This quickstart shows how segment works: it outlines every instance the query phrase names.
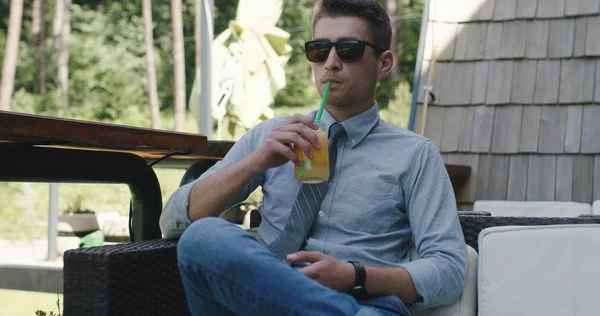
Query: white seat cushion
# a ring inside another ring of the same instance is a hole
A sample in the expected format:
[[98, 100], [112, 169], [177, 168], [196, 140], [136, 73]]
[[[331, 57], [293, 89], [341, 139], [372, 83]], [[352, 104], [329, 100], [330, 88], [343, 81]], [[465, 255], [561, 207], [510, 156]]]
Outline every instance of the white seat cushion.
[[494, 227], [482, 230], [479, 236], [478, 295], [478, 316], [520, 315], [537, 316], [568, 315], [573, 316], [582, 315], [599, 315], [597, 302], [600, 291], [600, 274], [597, 269], [600, 258], [600, 225], [582, 225], [516, 226]]
[[591, 205], [587, 203], [569, 202], [563, 202], [549, 201], [545, 202], [531, 201], [499, 201], [481, 200], [474, 203], [474, 211], [487, 211], [491, 213], [495, 216], [516, 216], [539, 217], [576, 217], [582, 214], [592, 214], [592, 209]]
[[[446, 306], [436, 307], [424, 310], [419, 310], [411, 311], [411, 315], [416, 316], [475, 316], [476, 314], [477, 274], [477, 268], [478, 256], [476, 251], [471, 247], [467, 245], [468, 255], [468, 263], [467, 276], [463, 290], [459, 298], [452, 304]], [[414, 253], [411, 253], [411, 258], [415, 258]]]
[[593, 204], [592, 209], [592, 214], [596, 215], [600, 215], [600, 200], [596, 200]]

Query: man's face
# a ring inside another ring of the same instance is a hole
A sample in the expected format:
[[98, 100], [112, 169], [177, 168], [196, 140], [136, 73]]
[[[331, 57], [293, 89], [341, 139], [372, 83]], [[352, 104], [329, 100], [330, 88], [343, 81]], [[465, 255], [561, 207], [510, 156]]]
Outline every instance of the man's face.
[[[344, 62], [337, 54], [336, 48], [332, 47], [328, 57], [325, 61], [312, 63], [317, 88], [322, 96], [328, 79], [332, 82], [326, 104], [338, 107], [354, 105], [365, 103], [372, 105], [376, 84], [381, 71], [381, 65], [372, 48], [366, 45], [364, 55], [361, 60], [354, 62]], [[373, 43], [371, 35], [367, 22], [359, 17], [341, 17], [335, 18], [323, 17], [314, 25], [314, 39], [324, 39], [334, 43], [344, 39], [356, 39]]]

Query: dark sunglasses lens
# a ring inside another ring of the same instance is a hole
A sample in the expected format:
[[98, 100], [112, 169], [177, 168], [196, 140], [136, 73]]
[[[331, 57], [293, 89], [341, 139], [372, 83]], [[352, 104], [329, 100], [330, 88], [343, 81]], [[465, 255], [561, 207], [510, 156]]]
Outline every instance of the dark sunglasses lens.
[[348, 40], [350, 41], [344, 41], [338, 42], [336, 46], [336, 50], [338, 55], [343, 61], [350, 62], [354, 62], [358, 61], [363, 57], [364, 53], [364, 44], [358, 41]]
[[328, 56], [332, 46], [331, 42], [325, 41], [314, 41], [310, 42], [307, 42], [305, 46], [306, 54], [308, 60], [312, 62], [322, 62], [326, 60]]

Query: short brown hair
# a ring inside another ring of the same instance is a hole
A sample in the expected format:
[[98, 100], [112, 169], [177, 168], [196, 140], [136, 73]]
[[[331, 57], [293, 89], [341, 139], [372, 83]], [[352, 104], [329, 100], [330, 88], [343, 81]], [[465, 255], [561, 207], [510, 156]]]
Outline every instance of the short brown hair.
[[313, 31], [316, 24], [321, 18], [326, 17], [336, 18], [339, 17], [358, 17], [363, 19], [368, 23], [372, 37], [373, 44], [386, 50], [390, 50], [392, 34], [390, 18], [385, 10], [374, 0], [322, 0], [317, 6], [316, 12], [313, 18]]

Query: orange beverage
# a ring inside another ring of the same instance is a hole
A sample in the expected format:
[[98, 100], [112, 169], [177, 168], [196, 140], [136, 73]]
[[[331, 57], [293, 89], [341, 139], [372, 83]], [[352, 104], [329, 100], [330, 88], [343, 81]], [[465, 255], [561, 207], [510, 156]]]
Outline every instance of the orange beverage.
[[320, 127], [316, 132], [321, 148], [319, 149], [312, 147], [313, 156], [312, 160], [306, 157], [304, 151], [300, 148], [296, 147], [295, 152], [300, 161], [300, 166], [295, 165], [295, 176], [297, 180], [302, 183], [320, 183], [328, 180], [330, 174], [329, 167], [328, 138], [327, 133], [324, 129], [324, 127]]

